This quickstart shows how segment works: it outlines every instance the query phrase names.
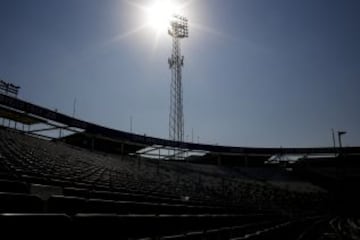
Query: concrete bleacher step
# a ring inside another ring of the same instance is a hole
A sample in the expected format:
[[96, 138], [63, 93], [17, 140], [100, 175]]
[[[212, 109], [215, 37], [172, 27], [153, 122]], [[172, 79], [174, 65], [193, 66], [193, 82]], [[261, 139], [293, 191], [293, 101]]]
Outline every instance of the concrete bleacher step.
[[28, 194], [20, 193], [0, 192], [0, 213], [42, 213], [44, 209], [44, 204], [43, 200], [38, 197], [37, 196]]
[[123, 214], [127, 214], [131, 211], [130, 210], [127, 206], [118, 201], [108, 200], [94, 199], [90, 199], [86, 202], [86, 206], [84, 212], [89, 213], [110, 213]]
[[0, 222], [2, 227], [12, 225], [14, 225], [20, 228], [22, 226], [35, 224], [39, 227], [44, 227], [49, 225], [62, 224], [70, 225], [72, 221], [70, 217], [65, 214], [43, 213], [0, 213]]
[[148, 202], [126, 201], [120, 201], [104, 199], [99, 199], [87, 198], [72, 196], [57, 195], [53, 195], [48, 198], [46, 205], [46, 211], [50, 212], [59, 213], [66, 213], [70, 214], [81, 213], [106, 213], [129, 214], [188, 214], [192, 215], [197, 214], [204, 214], [209, 212], [202, 212], [201, 208], [193, 207], [195, 208], [190, 208], [186, 205], [170, 204], [163, 203], [161, 204]]
[[5, 180], [16, 180], [18, 179], [15, 174], [9, 171], [5, 171], [7, 172], [0, 172], [0, 179]]
[[85, 188], [71, 187], [64, 187], [63, 190], [63, 194], [67, 196], [74, 196], [78, 197], [89, 198], [89, 190]]
[[21, 239], [65, 239], [73, 235], [70, 234], [72, 228], [72, 219], [68, 216], [64, 214], [36, 213], [0, 213], [0, 223], [1, 233], [4, 238]]
[[86, 231], [87, 233], [97, 235], [97, 234], [106, 232], [106, 235], [112, 236], [116, 236], [121, 238], [128, 237], [145, 237], [154, 236], [159, 233], [156, 227], [156, 219], [155, 215], [126, 215], [104, 214], [78, 214], [73, 217], [74, 227], [79, 231]]
[[0, 192], [5, 192], [24, 193], [29, 193], [30, 191], [29, 186], [27, 183], [20, 181], [14, 180], [10, 180], [0, 179]]
[[76, 197], [57, 195], [53, 195], [48, 199], [47, 203], [47, 207], [46, 211], [52, 213], [65, 213], [69, 215], [75, 215], [73, 214], [84, 212], [86, 207], [86, 203], [87, 199]]
[[185, 240], [186, 238], [184, 234], [180, 234], [180, 235], [164, 236], [159, 239], [161, 240]]
[[34, 184], [30, 184], [30, 193], [33, 195], [35, 195], [42, 199], [46, 201], [47, 200], [52, 196], [55, 195], [62, 195], [63, 193], [63, 188], [58, 186], [52, 185], [48, 185], [40, 184], [32, 183]]
[[200, 231], [196, 232], [192, 232], [186, 233], [184, 237], [185, 237], [186, 240], [200, 240], [204, 238], [204, 233], [203, 231]]

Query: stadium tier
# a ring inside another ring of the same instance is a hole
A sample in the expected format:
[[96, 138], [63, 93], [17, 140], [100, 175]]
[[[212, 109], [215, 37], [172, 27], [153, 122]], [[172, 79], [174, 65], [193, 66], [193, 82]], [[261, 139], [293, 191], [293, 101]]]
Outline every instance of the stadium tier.
[[322, 211], [314, 211], [314, 203], [320, 208], [325, 196], [324, 192], [314, 190], [299, 192], [279, 188], [274, 185], [249, 178], [239, 172], [237, 178], [235, 173], [225, 168], [211, 167], [201, 167], [175, 162], [163, 162], [158, 170], [157, 161], [98, 153], [65, 144], [61, 142], [54, 142], [33, 137], [12, 129], [2, 128], [0, 132], [1, 171], [0, 190], [0, 220], [3, 226], [15, 226], [37, 222], [46, 224], [52, 221], [77, 230], [91, 227], [106, 228], [109, 233], [118, 226], [123, 226], [128, 230], [137, 225], [142, 231], [122, 232], [126, 237], [156, 237], [179, 234], [188, 234], [195, 231], [210, 234], [209, 230], [215, 230], [215, 235], [223, 228], [230, 228], [224, 231], [231, 237], [239, 226], [243, 226], [245, 232], [258, 228], [271, 227], [288, 222], [294, 217], [318, 214]]
[[[167, 159], [147, 158], [140, 154], [133, 154], [143, 148], [159, 144], [163, 146], [178, 147], [183, 144], [159, 139], [138, 136], [105, 128], [62, 115], [8, 96], [0, 96], [2, 117], [24, 125], [49, 124], [51, 129], [64, 129], [77, 128], [75, 134], [64, 137], [50, 138], [38, 137], [37, 131], [20, 129], [19, 125], [0, 127], [0, 224], [2, 231], [17, 236], [25, 233], [29, 236], [40, 237], [39, 228], [50, 230], [58, 237], [71, 237], [100, 236], [105, 239], [114, 236], [121, 239], [272, 239], [280, 237], [286, 239], [319, 239], [325, 232], [329, 234], [339, 234], [338, 228], [353, 230], [358, 224], [356, 218], [341, 216], [333, 209], [334, 199], [328, 188], [319, 186], [303, 178], [299, 173], [309, 166], [301, 160], [298, 171], [289, 171], [281, 167], [259, 165], [259, 158], [264, 157], [276, 150], [266, 149], [236, 148], [191, 144], [180, 146], [188, 149], [199, 149], [208, 151], [200, 161], [171, 161]], [[220, 157], [223, 162], [232, 162], [236, 157], [250, 161], [255, 158], [258, 163], [250, 167], [233, 164], [208, 163]], [[80, 144], [93, 138], [96, 131], [97, 147]], [[356, 147], [345, 150], [355, 158]], [[313, 149], [314, 152], [328, 151], [328, 149]]]

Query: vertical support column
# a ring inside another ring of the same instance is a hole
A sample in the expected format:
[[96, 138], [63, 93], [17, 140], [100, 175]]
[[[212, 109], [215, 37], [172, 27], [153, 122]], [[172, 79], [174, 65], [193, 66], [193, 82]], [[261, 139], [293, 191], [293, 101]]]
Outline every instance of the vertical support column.
[[94, 151], [95, 145], [95, 139], [93, 136], [91, 139], [91, 151]]
[[123, 160], [124, 150], [124, 143], [121, 143], [121, 160]]
[[225, 197], [226, 189], [225, 190], [226, 187], [225, 182], [225, 178], [223, 175], [222, 180], [222, 193], [223, 197]]
[[157, 168], [157, 174], [159, 177], [159, 173], [160, 169], [159, 171], [160, 165], [160, 159], [161, 151], [159, 147], [158, 155]]
[[247, 153], [244, 157], [244, 166], [247, 167], [248, 167], [248, 157]]
[[137, 160], [138, 166], [138, 170], [140, 170], [141, 164], [141, 158], [139, 154], [137, 154]]
[[220, 166], [222, 165], [221, 157], [219, 154], [217, 157], [217, 165]]

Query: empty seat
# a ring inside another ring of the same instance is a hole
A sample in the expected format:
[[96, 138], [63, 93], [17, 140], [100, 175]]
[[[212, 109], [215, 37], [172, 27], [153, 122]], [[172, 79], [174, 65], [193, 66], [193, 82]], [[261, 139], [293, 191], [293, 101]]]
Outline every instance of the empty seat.
[[183, 240], [187, 239], [185, 237], [185, 235], [174, 235], [170, 236], [166, 236], [159, 238], [162, 240]]
[[27, 238], [31, 239], [34, 237], [37, 239], [41, 239], [45, 236], [50, 239], [60, 237], [65, 237], [66, 233], [71, 229], [71, 218], [64, 214], [33, 213], [5, 213], [0, 215], [0, 221], [1, 231], [2, 235], [14, 237], [26, 235]]
[[87, 231], [90, 233], [94, 233], [103, 231], [104, 229], [109, 230], [113, 229], [114, 232], [115, 230], [120, 231], [119, 221], [118, 219], [118, 215], [114, 214], [94, 214], [80, 213], [73, 216], [74, 223], [74, 228], [79, 230], [80, 231], [85, 230], [83, 231]]
[[159, 226], [162, 226], [159, 230], [160, 234], [164, 236], [169, 236], [173, 235], [180, 234], [192, 231], [202, 231], [207, 228], [206, 227], [209, 216], [203, 215], [159, 215], [158, 219], [157, 220]]
[[252, 223], [253, 224], [245, 224], [240, 226], [236, 226], [232, 228], [232, 237], [241, 237], [247, 234], [257, 231], [260, 228], [261, 224], [260, 226], [256, 224]]
[[218, 237], [223, 240], [227, 240], [231, 238], [232, 234], [232, 229], [229, 227], [222, 227], [224, 228], [220, 228], [218, 232]]
[[41, 199], [36, 196], [27, 194], [17, 193], [6, 193], [0, 192], [0, 212], [3, 213], [39, 213], [43, 212], [43, 202]]
[[220, 236], [219, 229], [213, 229], [206, 231], [204, 234], [204, 238], [208, 240], [224, 240], [220, 238]]
[[184, 239], [189, 240], [202, 240], [204, 239], [204, 235], [203, 232], [190, 232], [186, 234], [186, 238]]
[[123, 202], [122, 205], [122, 207], [124, 207], [128, 209], [128, 213], [133, 214], [158, 214], [158, 205], [153, 203], [141, 202]]
[[107, 236], [115, 236], [120, 239], [125, 239], [129, 237], [145, 237], [154, 236], [157, 234], [156, 221], [156, 215], [127, 215], [105, 214], [76, 214], [74, 217], [74, 228], [78, 231], [82, 232], [83, 231], [89, 234], [104, 234]]
[[89, 197], [89, 190], [84, 188], [69, 187], [65, 187], [63, 190], [63, 194], [67, 196], [73, 196], [87, 198]]
[[1, 226], [3, 226], [3, 224], [15, 224], [22, 225], [39, 224], [39, 226], [44, 226], [58, 224], [65, 224], [69, 225], [71, 222], [71, 218], [65, 214], [43, 213], [2, 213], [1, 215], [0, 213], [0, 218]]
[[205, 207], [199, 206], [186, 206], [184, 210], [185, 213], [188, 214], [202, 214], [209, 213], [209, 211], [207, 211]]
[[46, 200], [52, 196], [55, 195], [62, 195], [62, 188], [57, 186], [50, 185], [36, 184], [31, 184], [30, 186], [30, 190], [31, 194], [35, 195], [39, 197], [44, 200]]
[[16, 178], [12, 173], [5, 171], [0, 171], [0, 179], [13, 180], [17, 179]]
[[33, 171], [32, 175], [25, 174], [21, 174], [21, 179], [23, 179], [23, 180], [31, 183], [35, 183], [47, 185], [49, 182], [47, 178], [42, 176], [35, 176], [35, 174]]
[[122, 205], [118, 202], [111, 200], [93, 199], [89, 199], [86, 203], [86, 207], [84, 208], [84, 212], [89, 213], [120, 213], [125, 214], [127, 213], [127, 209], [121, 206]]
[[65, 213], [71, 215], [78, 213], [83, 212], [86, 206], [86, 199], [77, 197], [64, 196], [60, 195], [54, 195], [49, 198], [47, 202], [47, 211], [51, 213]]
[[23, 193], [29, 193], [29, 186], [24, 182], [19, 181], [7, 180], [0, 179], [0, 192], [6, 192]]
[[161, 230], [162, 226], [158, 224], [158, 217], [154, 215], [119, 215], [120, 225], [127, 229], [123, 231], [130, 237], [151, 237], [160, 235]]
[[122, 193], [116, 192], [107, 191], [101, 190], [103, 191], [96, 190], [94, 191], [89, 192], [89, 196], [90, 198], [99, 199], [115, 200], [124, 201], [137, 201], [146, 202], [148, 199], [145, 195], [133, 193], [126, 193], [120, 192]]
[[131, 201], [115, 201], [111, 200], [93, 199], [89, 199], [86, 205], [85, 213], [106, 213], [129, 214], [154, 214], [152, 215], [158, 214], [158, 208], [157, 204]]
[[233, 238], [236, 237], [240, 237], [260, 230], [263, 229], [273, 226], [279, 222], [279, 223], [282, 221], [271, 220], [273, 221], [265, 221], [253, 223], [246, 224], [239, 226], [232, 227], [231, 233]]
[[191, 212], [189, 208], [187, 206], [179, 204], [171, 204], [163, 203], [158, 205], [158, 210], [160, 214], [191, 214]]

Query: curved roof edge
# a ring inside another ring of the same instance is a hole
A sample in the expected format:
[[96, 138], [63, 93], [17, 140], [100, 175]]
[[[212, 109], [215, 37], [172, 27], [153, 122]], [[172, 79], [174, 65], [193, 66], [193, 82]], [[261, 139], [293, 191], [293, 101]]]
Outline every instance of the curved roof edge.
[[[0, 94], [0, 105], [6, 106], [23, 112], [29, 114], [72, 127], [85, 130], [91, 133], [98, 134], [126, 141], [144, 145], [145, 146], [150, 146], [157, 145], [195, 150], [209, 151], [214, 153], [244, 155], [268, 155], [268, 156], [276, 154], [305, 154], [328, 153], [333, 153], [338, 152], [338, 149], [331, 147], [298, 148], [278, 148], [246, 147], [224, 146], [173, 141], [144, 135], [135, 134], [113, 129], [78, 119], [69, 116], [31, 103], [23, 100], [2, 94]], [[360, 153], [360, 147], [343, 147], [342, 151], [348, 153]]]

